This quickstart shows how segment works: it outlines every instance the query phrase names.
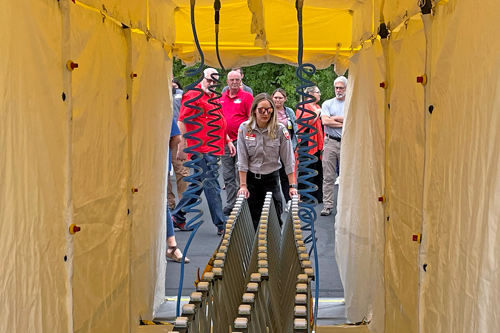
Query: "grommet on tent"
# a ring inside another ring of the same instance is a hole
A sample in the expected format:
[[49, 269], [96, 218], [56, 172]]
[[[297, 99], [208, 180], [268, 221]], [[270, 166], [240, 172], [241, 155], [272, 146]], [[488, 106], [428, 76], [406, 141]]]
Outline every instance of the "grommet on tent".
[[133, 187], [132, 188], [131, 190], [132, 194], [139, 192], [138, 191], [138, 189]]
[[385, 195], [381, 195], [383, 196], [378, 197], [378, 201], [384, 203], [386, 202], [386, 198]]
[[78, 63], [73, 62], [72, 60], [68, 60], [66, 66], [69, 71], [73, 71], [76, 68], [78, 68]]
[[384, 81], [380, 83], [379, 86], [384, 89], [387, 89], [388, 86], [386, 81]]
[[137, 73], [131, 72], [130, 76], [131, 78], [132, 79], [136, 78], [138, 76]]
[[424, 87], [425, 86], [427, 82], [427, 78], [426, 74], [424, 74], [422, 75], [417, 77], [417, 83], [421, 83]]
[[69, 228], [69, 233], [73, 235], [74, 234], [77, 232], [81, 231], [81, 228], [75, 225], [76, 224], [71, 224]]
[[416, 242], [421, 243], [421, 233], [417, 233], [419, 234], [414, 234], [412, 238], [413, 241]]

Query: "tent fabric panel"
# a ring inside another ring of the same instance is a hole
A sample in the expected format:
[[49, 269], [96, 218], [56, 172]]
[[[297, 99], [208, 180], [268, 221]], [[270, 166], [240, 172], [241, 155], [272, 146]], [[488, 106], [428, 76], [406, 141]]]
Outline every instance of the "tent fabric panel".
[[127, 217], [127, 194], [131, 193], [127, 185], [128, 169], [127, 142], [128, 134], [126, 96], [126, 74], [127, 46], [123, 29], [110, 20], [103, 20], [100, 14], [78, 6], [71, 6], [71, 56], [80, 66], [72, 75], [73, 106], [72, 177], [74, 220], [82, 229], [75, 239], [73, 288], [74, 302], [74, 332], [101, 331], [128, 331], [129, 305], [130, 226]]
[[341, 152], [342, 156], [340, 163], [340, 183], [335, 228], [336, 232], [335, 251], [339, 271], [344, 287], [347, 319], [354, 323], [365, 319], [371, 322], [369, 327], [372, 332], [384, 332], [384, 284], [383, 280], [384, 264], [384, 209], [377, 199], [384, 191], [384, 160], [385, 134], [384, 115], [385, 93], [378, 86], [385, 76], [385, 61], [380, 41], [376, 40], [373, 45], [370, 43], [355, 55], [351, 60]]
[[424, 126], [425, 122], [424, 87], [416, 81], [416, 77], [425, 72], [425, 53], [426, 43], [422, 20], [411, 20], [406, 28], [401, 29], [391, 38], [389, 55], [391, 72], [390, 125], [390, 136], [388, 148], [388, 169], [390, 174], [389, 205], [388, 215], [390, 218], [386, 225], [386, 266], [385, 275], [386, 297], [386, 332], [418, 332], [418, 288], [419, 282], [418, 255], [419, 245], [412, 241], [412, 235], [421, 231], [422, 220], [423, 177], [425, 154], [425, 139]]
[[131, 291], [132, 323], [139, 323], [139, 318], [153, 320], [153, 309], [162, 304], [165, 298], [165, 262], [166, 226], [166, 176], [168, 165], [168, 145], [172, 116], [170, 83], [171, 79], [172, 63], [158, 41], [154, 40], [146, 41], [143, 35], [131, 34], [132, 70], [139, 75], [133, 80], [131, 97], [132, 109], [131, 119], [132, 129], [132, 166], [131, 183], [140, 190], [134, 195], [131, 211], [132, 220], [131, 275]]
[[[222, 62], [225, 68], [237, 66], [248, 66], [263, 62], [297, 64], [297, 52], [298, 28], [295, 6], [288, 1], [281, 0], [272, 2], [266, 2], [261, 15], [266, 21], [256, 28], [265, 35], [265, 43], [261, 46], [255, 46], [255, 34], [251, 33], [252, 14], [246, 2], [236, 2], [222, 5], [220, 16], [219, 49]], [[338, 62], [341, 68], [346, 69], [346, 65], [351, 54], [351, 24], [352, 18], [348, 10], [329, 10], [313, 7], [304, 7], [304, 62], [314, 63], [317, 68], [326, 68], [333, 62]], [[190, 22], [190, 7], [178, 7], [175, 13], [175, 36], [174, 55], [190, 65], [200, 60], [198, 53], [193, 44], [194, 39]], [[215, 37], [212, 5], [203, 7], [198, 5], [195, 8], [195, 23], [197, 34], [207, 65], [219, 67], [216, 55], [215, 44]], [[275, 13], [282, 13], [281, 16], [287, 18], [278, 25], [274, 24]]]
[[368, 40], [377, 35], [380, 23], [380, 14], [381, 0], [374, 0], [372, 1], [358, 2], [352, 9], [353, 14], [352, 25], [352, 36], [351, 47], [359, 47], [363, 42]]
[[0, 164], [0, 257], [2, 272], [0, 276], [0, 316], [2, 332], [66, 332], [69, 328], [67, 306], [68, 295], [66, 265], [64, 260], [67, 230], [66, 219], [67, 205], [66, 186], [68, 181], [67, 168], [67, 157], [68, 137], [66, 115], [66, 104], [62, 99], [65, 65], [61, 60], [61, 39], [62, 15], [57, 2], [51, 1], [4, 2], [0, 14], [0, 37], [3, 45], [0, 55]]
[[500, 44], [495, 42], [500, 25], [497, 14], [500, 9], [500, 2], [484, 2], [451, 1], [445, 6], [438, 6], [432, 25], [432, 73], [429, 81], [430, 103], [435, 108], [427, 120], [429, 152], [425, 183], [424, 210], [426, 261], [428, 265], [421, 288], [420, 325], [422, 331], [455, 332], [459, 331], [492, 332], [498, 330], [500, 323], [500, 278], [499, 274], [500, 238], [499, 220], [500, 216], [499, 196], [500, 154], [496, 146], [500, 139], [500, 115], [498, 111], [500, 107]]
[[[173, 20], [175, 7], [171, 1], [159, 0], [148, 0], [148, 8], [149, 6], [148, 14], [149, 30], [154, 38], [160, 42], [165, 44], [169, 48], [174, 44], [175, 32], [175, 20]], [[146, 31], [145, 29], [142, 30]]]
[[115, 19], [132, 28], [138, 28], [144, 31], [148, 30], [147, 24], [148, 18], [148, 14], [147, 10], [148, 2], [153, 0], [105, 0], [107, 1], [99, 0], [79, 0], [79, 2], [87, 6], [91, 7], [100, 12]]
[[411, 0], [385, 0], [383, 11], [384, 20], [388, 26], [390, 30], [394, 29], [402, 23], [409, 19], [415, 15], [421, 12], [419, 5], [419, 1]]

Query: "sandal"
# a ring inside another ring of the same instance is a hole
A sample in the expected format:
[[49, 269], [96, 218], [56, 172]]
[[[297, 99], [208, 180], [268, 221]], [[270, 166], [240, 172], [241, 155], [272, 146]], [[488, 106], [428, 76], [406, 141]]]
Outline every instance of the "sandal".
[[[168, 249], [166, 252], [166, 256], [174, 261], [181, 263], [182, 261], [183, 256], [182, 255], [182, 251], [180, 257], [176, 255], [176, 252], [178, 248], [177, 246], [169, 246]], [[190, 259], [186, 257], [185, 258], [185, 263], [189, 263], [190, 261]], [[168, 251], [169, 250], [171, 250], [171, 252]], [[180, 249], [179, 250], [180, 252]]]

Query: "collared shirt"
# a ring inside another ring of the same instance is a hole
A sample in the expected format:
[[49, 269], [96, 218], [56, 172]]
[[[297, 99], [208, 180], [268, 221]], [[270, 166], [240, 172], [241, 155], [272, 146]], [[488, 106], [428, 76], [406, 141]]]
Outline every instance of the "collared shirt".
[[[309, 120], [307, 123], [312, 126], [316, 129], [316, 134], [311, 134], [308, 138], [312, 141], [308, 141], [307, 146], [313, 146], [313, 141], [316, 141], [316, 146], [309, 149], [308, 154], [314, 154], [319, 151], [321, 152], [323, 150], [324, 136], [320, 116], [315, 119]], [[313, 115], [306, 111], [300, 109], [296, 111], [297, 122], [300, 127], [299, 119], [302, 117], [307, 119]], [[303, 106], [305, 109], [316, 113], [316, 110], [320, 109], [320, 106], [314, 103], [308, 103]], [[304, 126], [304, 128], [299, 128], [300, 134], [309, 133], [310, 129]], [[298, 141], [300, 146], [300, 135], [298, 135], [299, 137]]]
[[227, 124], [227, 128], [226, 132], [233, 141], [237, 139], [239, 126], [248, 119], [253, 99], [252, 95], [244, 91], [240, 88], [235, 96], [230, 97], [230, 90], [228, 90], [222, 94], [220, 101], [222, 108]]
[[[344, 107], [345, 101], [339, 101], [336, 97], [325, 101], [322, 105], [322, 110], [321, 115], [332, 116], [344, 116]], [[324, 133], [334, 137], [341, 138], [342, 136], [342, 127], [338, 128], [334, 128], [329, 126], [324, 126]]]
[[[210, 115], [208, 112], [215, 107], [208, 103], [210, 96], [204, 93], [200, 99], [190, 103], [202, 109], [202, 114], [191, 120], [198, 123], [202, 126], [201, 131], [193, 134], [193, 136], [202, 140], [202, 143], [200, 147], [194, 148], [194, 151], [202, 153], [212, 153], [216, 155], [223, 155], [225, 142], [226, 122], [221, 110], [214, 111], [216, 115]], [[186, 133], [195, 130], [199, 130], [199, 126], [189, 124], [186, 120], [187, 117], [194, 115], [200, 111], [194, 108], [184, 106], [185, 102], [190, 100], [199, 95], [199, 92], [194, 90], [189, 90], [183, 95], [181, 109], [179, 115], [179, 121], [182, 121], [185, 125]], [[186, 138], [188, 148], [200, 143], [196, 140]], [[219, 137], [211, 144], [217, 147], [217, 148], [206, 145], [209, 141], [214, 139], [214, 135]], [[208, 132], [215, 128], [215, 131], [209, 137]], [[216, 121], [210, 126], [207, 122]], [[200, 88], [199, 84], [196, 88]], [[216, 119], [220, 116], [220, 119]]]
[[250, 132], [247, 130], [248, 120], [240, 125], [238, 132], [237, 152], [238, 152], [238, 171], [251, 172], [257, 174], [269, 174], [280, 169], [282, 162], [285, 167], [286, 174], [293, 173], [295, 168], [295, 160], [289, 133], [287, 129], [280, 122], [276, 131], [275, 139], [270, 139], [267, 127], [261, 129], [254, 123]]
[[[244, 91], [250, 93], [253, 97], [253, 90], [248, 86], [243, 83], [243, 87], [242, 87]], [[223, 88], [222, 93], [226, 92], [229, 88], [227, 85]]]

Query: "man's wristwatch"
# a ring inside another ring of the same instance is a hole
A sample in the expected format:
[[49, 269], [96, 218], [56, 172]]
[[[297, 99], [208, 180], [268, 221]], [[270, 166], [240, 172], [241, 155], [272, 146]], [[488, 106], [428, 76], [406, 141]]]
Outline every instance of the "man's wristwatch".
[[297, 184], [291, 184], [290, 183], [289, 188], [293, 188], [297, 189], [297, 187], [298, 189]]

